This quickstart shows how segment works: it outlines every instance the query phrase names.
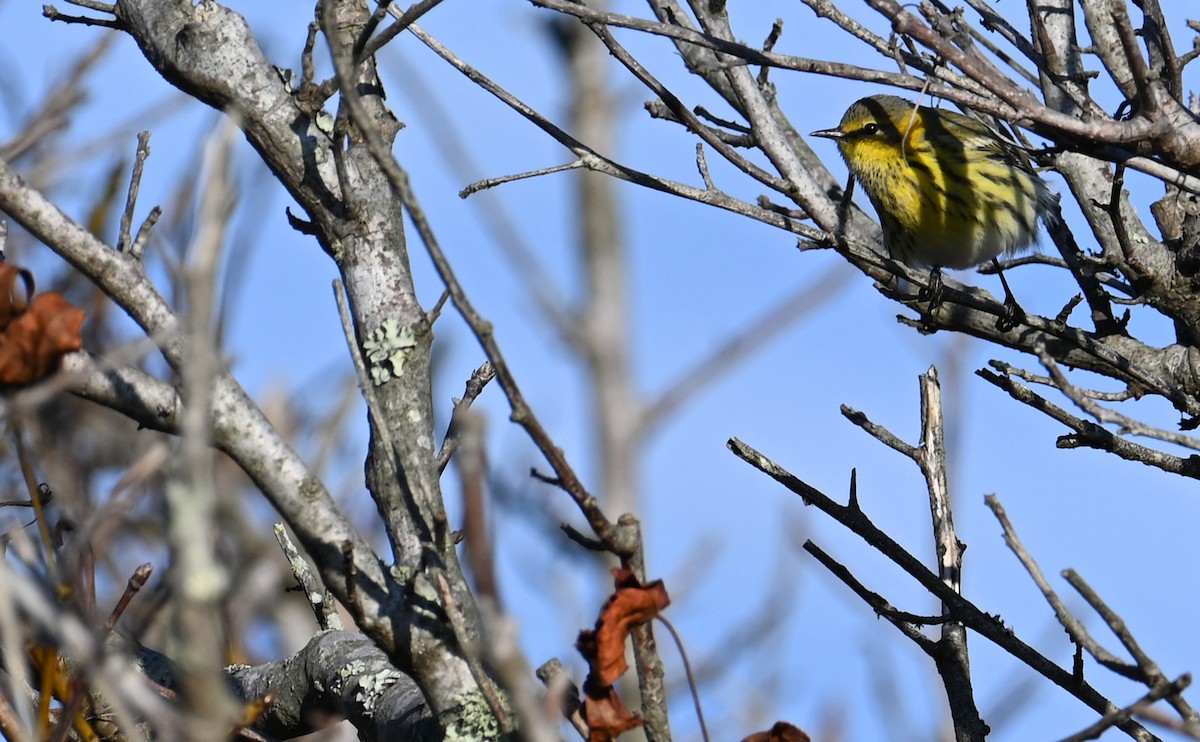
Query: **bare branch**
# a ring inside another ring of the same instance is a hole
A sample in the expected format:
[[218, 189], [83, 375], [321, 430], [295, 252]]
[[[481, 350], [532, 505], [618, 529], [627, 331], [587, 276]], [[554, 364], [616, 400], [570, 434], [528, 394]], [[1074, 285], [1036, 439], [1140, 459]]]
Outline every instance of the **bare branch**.
[[120, 223], [119, 235], [116, 247], [118, 251], [128, 251], [135, 257], [140, 257], [140, 250], [134, 251], [133, 246], [139, 242], [143, 244], [148, 240], [148, 231], [161, 211], [157, 206], [152, 209], [151, 214], [141, 226], [137, 235], [137, 242], [132, 241], [131, 235], [132, 219], [140, 188], [145, 162], [150, 153], [149, 143], [150, 131], [143, 131], [138, 134], [138, 141], [133, 169], [125, 206]]
[[1074, 430], [1075, 434], [1059, 437], [1058, 446], [1062, 448], [1088, 447], [1109, 451], [1127, 460], [1140, 462], [1173, 473], [1192, 478], [1200, 478], [1200, 462], [1163, 453], [1125, 440], [1097, 425], [1074, 416], [1006, 376], [998, 375], [982, 368], [976, 374], [1004, 390], [1013, 398], [1063, 423]]
[[1103, 666], [1113, 672], [1134, 680], [1142, 680], [1142, 674], [1138, 668], [1125, 662], [1111, 653], [1092, 637], [1082, 622], [1072, 614], [1051, 586], [1036, 562], [1023, 545], [996, 495], [987, 495], [984, 502], [992, 511], [1003, 529], [1005, 542], [1017, 557], [1054, 611], [1057, 619], [1075, 644], [1085, 649]]
[[1077, 733], [1064, 738], [1061, 742], [1083, 742], [1087, 740], [1098, 739], [1104, 731], [1136, 715], [1141, 715], [1156, 701], [1178, 695], [1191, 685], [1191, 674], [1185, 674], [1174, 681], [1156, 687], [1133, 704], [1105, 715], [1098, 721]]
[[343, 627], [335, 604], [328, 593], [323, 589], [310, 569], [307, 562], [295, 546], [282, 523], [276, 523], [273, 528], [276, 539], [287, 560], [298, 586], [304, 593], [306, 599], [313, 611], [319, 626], [324, 631], [330, 630], [341, 631]]
[[439, 4], [443, 0], [420, 0], [402, 12], [392, 3], [380, 3], [381, 8], [386, 6], [386, 11], [394, 17], [395, 21], [384, 31], [355, 50], [356, 65], [363, 59], [377, 54], [380, 49], [401, 33], [406, 30], [416, 21]]
[[[1106, 714], [1118, 708], [1084, 681], [1050, 661], [1027, 645], [998, 619], [984, 612], [943, 583], [940, 578], [877, 527], [857, 508], [839, 505], [823, 493], [799, 479], [757, 451], [737, 439], [731, 439], [727, 445], [740, 458], [766, 474], [845, 527], [900, 567], [947, 607], [948, 613], [965, 626], [986, 638], [1099, 713]], [[1155, 737], [1134, 721], [1125, 721], [1118, 727], [1138, 740], [1148, 742]]]
[[[1142, 676], [1141, 681], [1154, 690], [1172, 685], [1160, 668], [1141, 647], [1124, 621], [1083, 579], [1074, 569], [1063, 570], [1063, 576], [1101, 617], [1134, 659]], [[1169, 690], [1163, 695], [1187, 723], [1194, 724], [1200, 723], [1200, 716], [1180, 695], [1172, 695]]]
[[463, 398], [455, 400], [449, 425], [443, 439], [442, 445], [437, 457], [437, 466], [439, 474], [443, 473], [459, 444], [459, 437], [457, 427], [457, 418], [460, 413], [468, 410], [487, 384], [495, 378], [495, 372], [490, 362], [485, 362], [473, 371], [471, 376], [466, 383]]

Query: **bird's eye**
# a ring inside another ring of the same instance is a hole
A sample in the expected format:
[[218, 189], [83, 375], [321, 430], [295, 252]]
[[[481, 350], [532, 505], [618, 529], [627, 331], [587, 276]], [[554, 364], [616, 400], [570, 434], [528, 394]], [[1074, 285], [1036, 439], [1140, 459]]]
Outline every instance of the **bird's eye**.
[[879, 126], [874, 123], [868, 123], [862, 127], [861, 132], [865, 135], [871, 136], [877, 134], [879, 131]]

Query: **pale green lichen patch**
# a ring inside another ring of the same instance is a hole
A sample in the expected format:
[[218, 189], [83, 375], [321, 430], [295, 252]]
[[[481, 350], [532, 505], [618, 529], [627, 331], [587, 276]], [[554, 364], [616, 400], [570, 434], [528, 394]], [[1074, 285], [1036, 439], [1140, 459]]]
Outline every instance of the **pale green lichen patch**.
[[402, 326], [394, 319], [390, 319], [371, 333], [363, 345], [372, 380], [376, 386], [382, 385], [394, 378], [400, 377], [403, 372], [403, 367], [408, 355], [416, 345], [416, 339], [410, 327]]
[[[447, 742], [464, 742], [471, 741], [480, 742], [488, 740], [508, 740], [512, 736], [502, 734], [499, 724], [492, 710], [480, 692], [458, 697], [459, 709], [456, 722], [448, 725], [445, 738]], [[500, 701], [507, 714], [509, 711], [507, 701], [502, 697]]]
[[374, 711], [378, 704], [379, 700], [385, 691], [401, 679], [402, 675], [398, 672], [388, 669], [381, 669], [375, 673], [364, 675], [358, 678], [359, 690], [355, 695], [355, 699], [363, 708], [368, 715], [373, 715]]
[[365, 672], [366, 668], [366, 664], [361, 660], [354, 660], [343, 665], [338, 671], [334, 689], [335, 691], [339, 691], [348, 680], [356, 679], [359, 674]]
[[340, 694], [347, 683], [353, 683], [358, 687], [354, 694], [354, 699], [368, 716], [373, 715], [384, 692], [403, 677], [401, 673], [389, 668], [381, 668], [369, 673], [367, 664], [359, 659], [347, 663], [339, 669], [333, 691]]

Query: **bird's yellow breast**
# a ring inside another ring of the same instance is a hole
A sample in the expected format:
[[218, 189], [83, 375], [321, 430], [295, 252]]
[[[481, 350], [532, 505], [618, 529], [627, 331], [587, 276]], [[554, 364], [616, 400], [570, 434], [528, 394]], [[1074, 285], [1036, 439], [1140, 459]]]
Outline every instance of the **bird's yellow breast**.
[[[894, 256], [902, 260], [960, 269], [1029, 245], [1036, 231], [1037, 208], [1033, 173], [1013, 165], [991, 139], [982, 138], [976, 132], [941, 129], [931, 135], [922, 112], [911, 121], [895, 122], [900, 135], [892, 138], [853, 138], [842, 142], [843, 155], [881, 216], [886, 244]], [[926, 135], [936, 136], [936, 146]]]

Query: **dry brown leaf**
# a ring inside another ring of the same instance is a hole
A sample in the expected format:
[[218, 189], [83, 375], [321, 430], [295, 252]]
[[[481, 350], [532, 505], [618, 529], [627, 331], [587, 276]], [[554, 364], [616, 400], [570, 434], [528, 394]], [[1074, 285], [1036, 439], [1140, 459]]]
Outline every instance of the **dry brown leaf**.
[[626, 731], [640, 726], [643, 722], [639, 715], [631, 712], [626, 708], [613, 687], [609, 686], [603, 698], [586, 698], [584, 705], [584, 717], [589, 729], [588, 742], [610, 742]]
[[810, 742], [810, 737], [800, 729], [787, 722], [780, 721], [775, 723], [770, 730], [753, 734], [744, 738], [741, 742]]
[[576, 645], [589, 664], [592, 675], [600, 686], [612, 685], [628, 669], [625, 660], [625, 641], [631, 626], [650, 620], [669, 604], [669, 598], [661, 579], [642, 585], [629, 570], [614, 567], [613, 572], [616, 590], [603, 606], [594, 630], [581, 631]]
[[584, 715], [589, 728], [589, 742], [611, 742], [623, 732], [642, 724], [642, 718], [627, 709], [612, 686], [627, 669], [625, 658], [625, 642], [631, 627], [650, 620], [669, 604], [670, 600], [661, 579], [642, 585], [629, 569], [613, 568], [616, 590], [603, 606], [594, 629], [581, 631], [576, 646], [589, 664], [589, 674], [584, 684]]
[[[9, 321], [0, 336], [0, 385], [26, 385], [42, 379], [56, 371], [64, 354], [81, 349], [82, 345], [81, 329], [85, 313], [56, 291], [37, 295], [23, 312], [16, 311], [17, 304], [11, 298], [17, 275], [0, 270], [0, 293], [4, 289], [4, 281], [8, 280], [9, 295], [0, 294], [0, 320], [7, 311]], [[1, 264], [0, 269], [9, 267]]]
[[[10, 322], [28, 309], [29, 297], [34, 293], [34, 282], [32, 276], [29, 272], [11, 264], [0, 263], [0, 331], [7, 327]], [[19, 277], [23, 285], [19, 287], [17, 283]]]

